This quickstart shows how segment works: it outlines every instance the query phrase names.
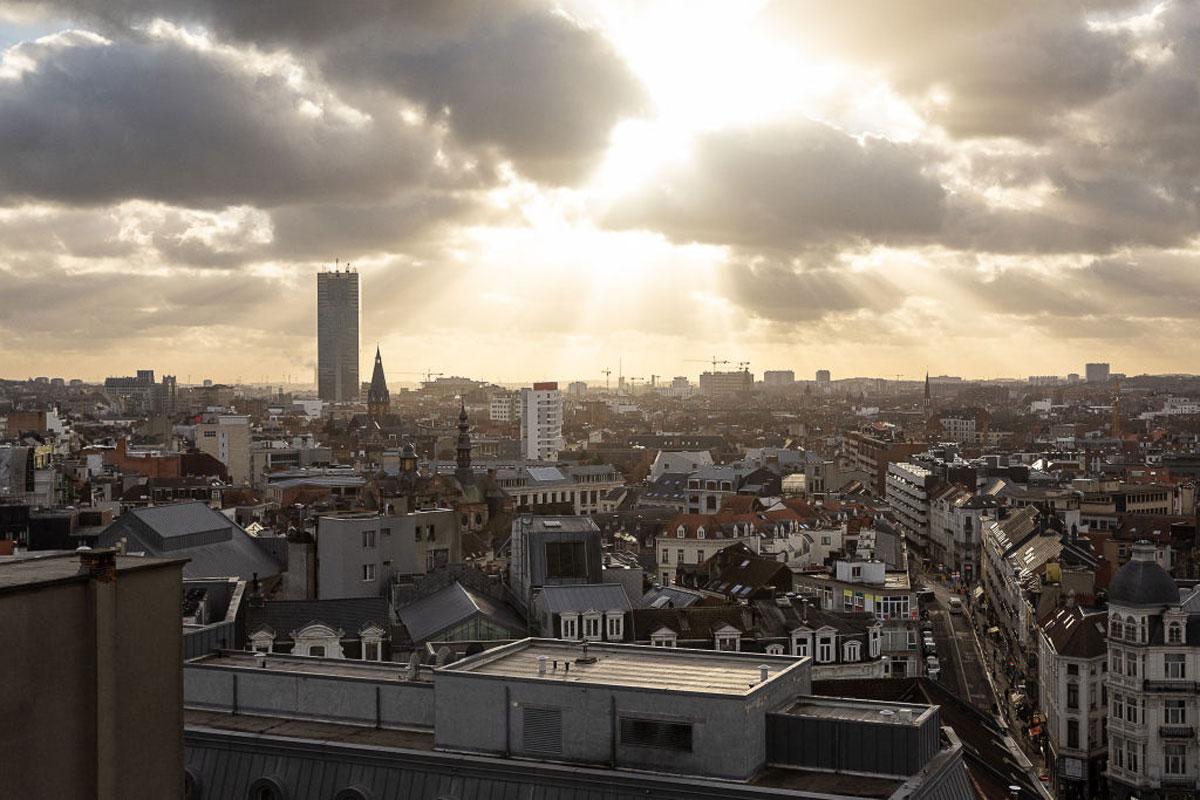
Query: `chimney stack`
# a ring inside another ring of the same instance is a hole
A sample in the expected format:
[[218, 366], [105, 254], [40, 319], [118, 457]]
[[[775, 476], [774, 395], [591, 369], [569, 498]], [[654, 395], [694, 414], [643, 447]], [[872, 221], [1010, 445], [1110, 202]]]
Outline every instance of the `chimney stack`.
[[117, 576], [116, 565], [116, 559], [117, 551], [112, 548], [100, 548], [80, 552], [81, 573], [86, 574], [98, 581], [105, 583], [115, 582]]
[[766, 682], [769, 677], [769, 665], [763, 664], [759, 666], [760, 678], [760, 682]]

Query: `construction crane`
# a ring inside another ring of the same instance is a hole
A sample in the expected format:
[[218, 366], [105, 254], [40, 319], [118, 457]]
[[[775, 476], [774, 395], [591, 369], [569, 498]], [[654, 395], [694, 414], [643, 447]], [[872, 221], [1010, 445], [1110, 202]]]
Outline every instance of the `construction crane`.
[[425, 377], [425, 382], [430, 383], [432, 378], [442, 377], [445, 375], [442, 373], [435, 373], [429, 370], [424, 373]]
[[606, 380], [606, 393], [609, 389], [609, 377], [612, 371], [610, 368], [606, 368], [601, 371], [605, 376]]
[[750, 362], [746, 361], [737, 362], [738, 370], [744, 372], [749, 371]]
[[686, 361], [694, 363], [711, 363], [712, 367], [712, 372], [715, 373], [718, 365], [726, 365], [732, 363], [730, 360], [719, 360], [714, 356], [709, 359], [687, 359]]

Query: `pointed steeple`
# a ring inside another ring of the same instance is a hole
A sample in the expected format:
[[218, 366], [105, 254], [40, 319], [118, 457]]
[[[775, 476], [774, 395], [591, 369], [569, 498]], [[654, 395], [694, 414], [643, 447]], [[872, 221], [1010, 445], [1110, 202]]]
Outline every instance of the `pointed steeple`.
[[924, 398], [927, 402], [931, 397], [930, 382], [928, 370], [925, 375], [924, 390]]
[[458, 420], [457, 459], [458, 472], [471, 474], [471, 443], [468, 417], [465, 407], [465, 400], [463, 400]]
[[374, 367], [367, 400], [368, 404], [368, 415], [377, 420], [387, 415], [390, 411], [390, 395], [386, 382], [379, 348], [377, 345]]

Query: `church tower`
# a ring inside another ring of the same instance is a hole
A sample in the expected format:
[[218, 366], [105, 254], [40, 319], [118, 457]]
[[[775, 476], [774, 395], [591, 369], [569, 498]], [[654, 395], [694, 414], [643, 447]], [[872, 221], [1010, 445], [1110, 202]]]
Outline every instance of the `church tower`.
[[390, 395], [386, 382], [380, 352], [378, 346], [377, 347], [373, 372], [367, 399], [369, 417], [373, 420], [379, 422], [390, 413]]
[[469, 423], [464, 400], [463, 402], [458, 420], [457, 459], [457, 467], [460, 475], [472, 475], [471, 462], [471, 441], [469, 431]]

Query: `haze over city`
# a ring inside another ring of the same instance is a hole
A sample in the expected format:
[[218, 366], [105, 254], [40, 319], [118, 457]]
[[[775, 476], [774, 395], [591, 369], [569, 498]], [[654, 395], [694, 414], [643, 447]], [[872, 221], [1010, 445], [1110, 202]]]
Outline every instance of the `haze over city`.
[[1195, 371], [1197, 170], [1194, 80], [1200, 58], [1194, 5], [1184, 2], [660, 3], [363, 3], [334, 20], [319, 3], [290, 4], [282, 23], [273, 4], [8, 1], [0, 11], [0, 374], [10, 379], [59, 372], [92, 380], [150, 363], [195, 380], [313, 381], [314, 272], [349, 262], [363, 275], [362, 340], [380, 344], [396, 369], [437, 371], [515, 383], [551, 375], [592, 379], [621, 360], [626, 375], [699, 374], [686, 360], [714, 355], [765, 369], [919, 378], [927, 369], [970, 377], [1064, 374], [1091, 360], [1109, 360], [1136, 374]]

